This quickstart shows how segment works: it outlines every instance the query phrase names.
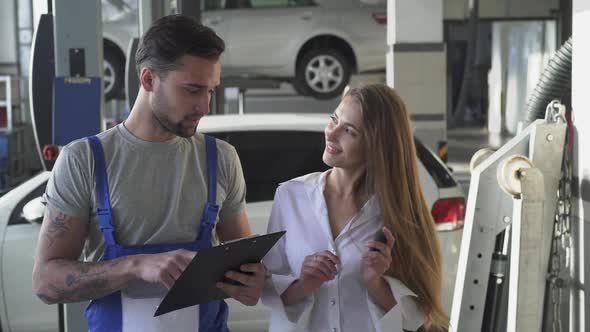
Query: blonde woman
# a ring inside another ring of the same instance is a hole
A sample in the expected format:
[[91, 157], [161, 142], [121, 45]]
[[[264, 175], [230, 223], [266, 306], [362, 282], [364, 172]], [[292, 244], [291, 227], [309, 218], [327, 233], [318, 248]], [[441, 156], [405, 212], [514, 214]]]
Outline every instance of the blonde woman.
[[[384, 85], [370, 85], [348, 91], [333, 114], [325, 130], [326, 146], [322, 160], [332, 168], [326, 172], [309, 174], [284, 183], [277, 189], [269, 225], [269, 232], [287, 230], [286, 235], [265, 258], [264, 262], [270, 275], [262, 299], [272, 310], [270, 331], [330, 331], [339, 332], [416, 330], [421, 326], [430, 331], [445, 330], [448, 326], [448, 320], [441, 304], [441, 261], [439, 243], [430, 212], [421, 190], [414, 143], [408, 113], [403, 102], [394, 90]], [[374, 241], [374, 236], [381, 229], [385, 235], [385, 242]]]

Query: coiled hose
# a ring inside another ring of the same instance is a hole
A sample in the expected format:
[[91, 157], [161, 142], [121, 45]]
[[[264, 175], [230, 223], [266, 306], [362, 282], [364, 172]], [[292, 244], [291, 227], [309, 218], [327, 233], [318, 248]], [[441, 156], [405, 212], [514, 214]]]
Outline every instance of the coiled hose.
[[571, 36], [556, 52], [549, 62], [537, 84], [527, 103], [527, 112], [525, 116], [525, 126], [539, 118], [544, 118], [547, 105], [554, 99], [559, 99], [571, 90], [572, 47], [572, 40]]

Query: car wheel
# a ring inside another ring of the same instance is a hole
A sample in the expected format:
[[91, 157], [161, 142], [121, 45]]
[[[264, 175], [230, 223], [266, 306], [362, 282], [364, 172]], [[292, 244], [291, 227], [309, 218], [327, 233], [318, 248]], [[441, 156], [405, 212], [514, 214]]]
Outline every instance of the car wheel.
[[124, 86], [125, 60], [120, 58], [119, 52], [111, 47], [104, 47], [103, 71], [104, 91], [106, 101], [124, 96], [123, 90]]
[[310, 95], [318, 99], [329, 99], [340, 96], [350, 79], [351, 71], [350, 63], [342, 53], [333, 49], [314, 49], [306, 53], [298, 63], [296, 71], [295, 86], [296, 90], [304, 95]]

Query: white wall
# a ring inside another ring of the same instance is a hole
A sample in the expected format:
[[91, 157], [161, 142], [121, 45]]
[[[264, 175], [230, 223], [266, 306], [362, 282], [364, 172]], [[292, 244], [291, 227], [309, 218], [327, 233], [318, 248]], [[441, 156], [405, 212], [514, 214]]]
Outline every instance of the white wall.
[[12, 64], [17, 62], [16, 24], [15, 5], [15, 0], [2, 0], [0, 3], [0, 40], [2, 44], [0, 48], [0, 64]]
[[588, 87], [590, 87], [590, 0], [573, 0], [573, 56], [572, 79], [572, 106], [575, 130], [574, 149], [574, 175], [579, 181], [573, 185], [577, 187], [574, 212], [575, 216], [572, 226], [574, 230], [573, 237], [575, 249], [574, 256], [574, 272], [572, 276], [575, 280], [574, 285], [581, 285], [581, 287], [574, 287], [572, 302], [575, 306], [569, 311], [574, 324], [572, 331], [587, 331], [586, 317], [590, 317], [590, 311], [585, 305], [590, 303], [588, 291], [589, 278], [585, 262], [590, 253], [588, 239], [590, 239], [590, 152], [590, 131], [586, 128], [590, 127], [590, 97], [588, 93]]

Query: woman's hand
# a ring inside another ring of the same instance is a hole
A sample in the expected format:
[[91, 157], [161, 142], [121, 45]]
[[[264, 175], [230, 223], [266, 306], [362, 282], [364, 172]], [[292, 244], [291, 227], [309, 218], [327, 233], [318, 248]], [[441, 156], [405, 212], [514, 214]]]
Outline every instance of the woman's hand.
[[391, 232], [385, 227], [382, 228], [386, 238], [386, 243], [383, 243], [375, 241], [370, 241], [367, 243], [368, 251], [363, 254], [361, 261], [361, 273], [364, 286], [370, 289], [374, 288], [380, 283], [383, 275], [390, 267], [392, 260], [392, 250], [395, 240]]
[[291, 305], [299, 302], [318, 288], [326, 281], [334, 279], [338, 272], [337, 266], [340, 262], [339, 258], [330, 251], [325, 250], [305, 257], [301, 268], [300, 277], [287, 288], [281, 295], [281, 299], [285, 305]]
[[337, 264], [338, 266], [340, 263], [339, 258], [330, 251], [325, 250], [305, 257], [301, 269], [300, 277], [299, 281], [305, 294], [309, 294], [319, 287], [325, 282], [334, 279], [338, 272]]

